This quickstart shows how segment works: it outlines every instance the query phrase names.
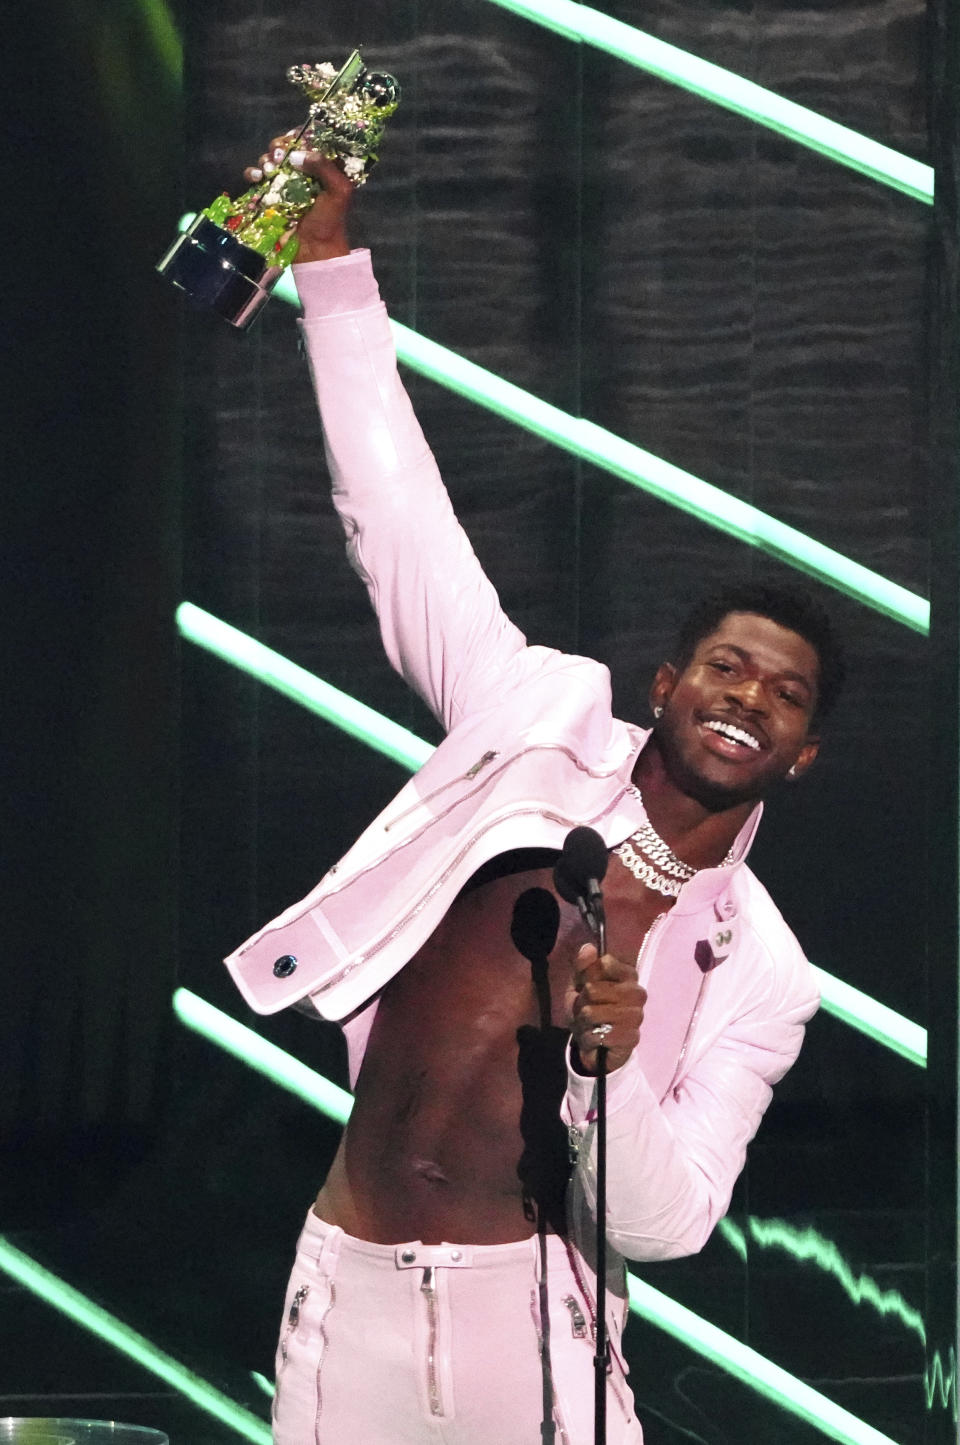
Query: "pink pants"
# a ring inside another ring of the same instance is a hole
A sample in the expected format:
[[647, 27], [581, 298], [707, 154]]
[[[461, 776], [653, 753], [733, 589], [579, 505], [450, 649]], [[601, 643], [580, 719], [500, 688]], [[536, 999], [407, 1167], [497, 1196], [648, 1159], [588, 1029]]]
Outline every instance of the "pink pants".
[[[544, 1415], [555, 1423], [555, 1445], [592, 1445], [594, 1438], [594, 1370], [589, 1307], [561, 1238], [547, 1236], [545, 1269], [538, 1239], [493, 1246], [400, 1244], [385, 1246], [354, 1239], [309, 1213], [287, 1293], [277, 1357], [273, 1439], [276, 1445], [426, 1445], [542, 1445]], [[616, 1336], [611, 1339], [613, 1366], [607, 1385], [607, 1445], [643, 1445]], [[541, 1349], [544, 1300], [550, 1341], [545, 1366]]]

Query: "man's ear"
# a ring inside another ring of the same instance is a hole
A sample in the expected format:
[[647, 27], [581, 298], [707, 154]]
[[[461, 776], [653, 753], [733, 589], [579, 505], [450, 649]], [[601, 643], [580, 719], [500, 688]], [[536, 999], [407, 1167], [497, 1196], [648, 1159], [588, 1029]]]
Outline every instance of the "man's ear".
[[675, 666], [670, 663], [661, 663], [656, 672], [649, 693], [649, 703], [651, 710], [657, 716], [657, 708], [663, 709], [673, 692], [679, 675]]
[[820, 736], [810, 735], [802, 748], [796, 760], [786, 775], [788, 781], [797, 781], [806, 773], [816, 760], [819, 751], [820, 743]]

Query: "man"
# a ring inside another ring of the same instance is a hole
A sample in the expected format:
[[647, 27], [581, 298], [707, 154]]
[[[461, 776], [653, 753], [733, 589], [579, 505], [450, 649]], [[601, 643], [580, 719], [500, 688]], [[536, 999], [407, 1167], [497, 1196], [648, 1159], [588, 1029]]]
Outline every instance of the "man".
[[[807, 962], [767, 894], [743, 863], [768, 788], [809, 768], [817, 753], [816, 721], [835, 696], [843, 665], [825, 619], [798, 596], [748, 589], [710, 603], [693, 617], [651, 686], [652, 734], [612, 718], [606, 668], [526, 642], [504, 615], [456, 520], [397, 375], [390, 333], [365, 252], [350, 253], [344, 227], [351, 187], [334, 165], [310, 154], [296, 159], [325, 188], [301, 226], [297, 283], [337, 506], [347, 533], [349, 555], [376, 605], [387, 655], [445, 723], [448, 738], [312, 894], [246, 942], [227, 962], [248, 1001], [261, 1012], [305, 1002], [346, 1030], [357, 1099], [338, 1153], [306, 1224], [287, 1296], [278, 1355], [274, 1439], [280, 1445], [339, 1439], [479, 1445], [587, 1444], [593, 1437], [595, 1075], [600, 1044], [608, 1048], [608, 1291], [612, 1365], [608, 1378], [607, 1438], [611, 1445], [641, 1441], [619, 1346], [627, 1296], [622, 1256], [657, 1260], [698, 1250], [723, 1212], [774, 1083], [792, 1063], [818, 998]], [[556, 897], [551, 868], [569, 830], [585, 823], [600, 833], [613, 855], [604, 886], [610, 950], [599, 959], [576, 909]]]

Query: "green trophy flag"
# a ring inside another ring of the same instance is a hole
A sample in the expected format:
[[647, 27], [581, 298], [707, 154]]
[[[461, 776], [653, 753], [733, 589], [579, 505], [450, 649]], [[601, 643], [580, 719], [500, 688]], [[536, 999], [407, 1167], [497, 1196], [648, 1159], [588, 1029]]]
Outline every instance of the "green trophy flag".
[[286, 77], [312, 101], [307, 119], [300, 129], [290, 133], [285, 155], [258, 184], [234, 200], [226, 193], [216, 198], [171, 245], [156, 269], [184, 292], [195, 306], [214, 310], [239, 329], [247, 329], [259, 313], [284, 269], [295, 259], [298, 246], [296, 227], [320, 190], [320, 184], [291, 166], [286, 157], [295, 150], [314, 150], [338, 161], [347, 177], [359, 187], [376, 161], [386, 122], [399, 105], [400, 89], [393, 75], [368, 71], [356, 50], [338, 72], [330, 63], [293, 65]]

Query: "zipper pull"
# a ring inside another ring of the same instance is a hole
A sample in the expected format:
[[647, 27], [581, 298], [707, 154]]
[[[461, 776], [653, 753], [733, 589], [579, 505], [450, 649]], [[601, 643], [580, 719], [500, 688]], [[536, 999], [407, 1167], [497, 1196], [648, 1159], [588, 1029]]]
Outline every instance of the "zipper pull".
[[582, 1339], [587, 1337], [587, 1326], [585, 1317], [577, 1301], [573, 1295], [567, 1295], [563, 1301], [571, 1316], [571, 1326], [573, 1338]]
[[463, 775], [465, 779], [474, 779], [482, 769], [499, 755], [497, 750], [489, 750], [483, 754], [481, 758]]
[[288, 1315], [288, 1325], [290, 1329], [296, 1329], [298, 1325], [301, 1307], [309, 1292], [309, 1285], [305, 1285], [300, 1286], [297, 1290], [291, 1303]]

